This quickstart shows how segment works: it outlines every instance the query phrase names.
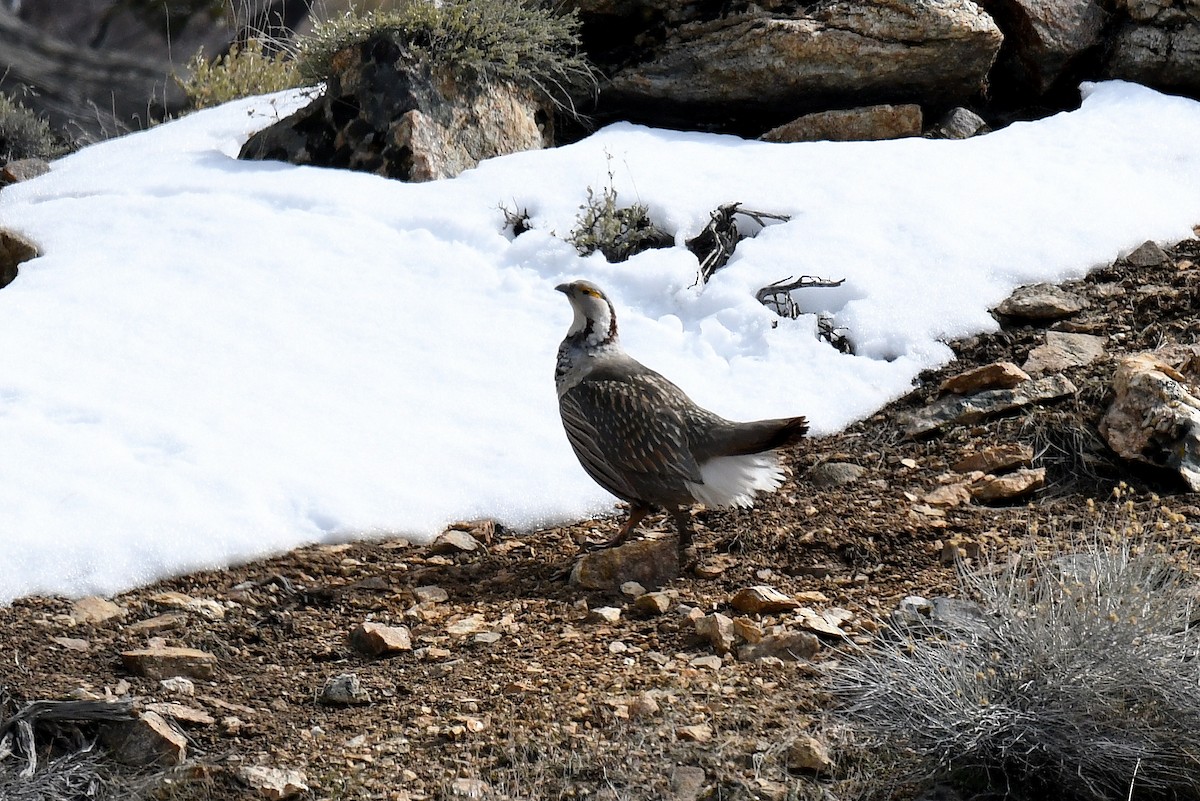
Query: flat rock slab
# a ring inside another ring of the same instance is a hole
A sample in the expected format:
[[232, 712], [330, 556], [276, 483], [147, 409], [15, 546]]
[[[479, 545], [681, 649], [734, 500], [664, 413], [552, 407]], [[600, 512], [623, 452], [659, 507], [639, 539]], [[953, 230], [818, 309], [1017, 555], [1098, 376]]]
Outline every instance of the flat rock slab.
[[643, 540], [585, 554], [576, 563], [571, 572], [570, 580], [572, 584], [586, 589], [618, 591], [623, 583], [634, 581], [649, 589], [657, 589], [678, 577], [681, 569], [680, 557], [675, 538], [661, 540]]
[[939, 387], [940, 391], [963, 395], [971, 394], [985, 390], [998, 389], [1009, 389], [1031, 379], [1028, 374], [1012, 362], [998, 361], [992, 363], [964, 371], [943, 381]]
[[214, 676], [218, 658], [210, 653], [196, 649], [180, 647], [159, 647], [126, 651], [121, 654], [122, 663], [131, 673], [153, 679], [163, 679], [178, 676], [200, 679], [210, 679]]
[[1107, 352], [1106, 348], [1107, 338], [1084, 333], [1073, 333], [1057, 331], [1047, 331], [1045, 339], [1045, 343], [1034, 348], [1022, 367], [1026, 372], [1034, 374], [1057, 372], [1072, 367], [1088, 365], [1104, 357]]
[[1032, 404], [1049, 402], [1075, 393], [1077, 389], [1071, 381], [1062, 375], [1052, 375], [1029, 381], [1014, 388], [983, 391], [969, 396], [946, 396], [919, 410], [900, 416], [900, 422], [909, 439], [925, 436], [954, 425], [972, 423]]
[[1018, 467], [1028, 467], [1032, 462], [1035, 453], [1030, 446], [1018, 442], [989, 447], [983, 450], [966, 455], [952, 466], [953, 471], [966, 474], [977, 471], [986, 474], [998, 473]]
[[1053, 321], [1074, 315], [1087, 306], [1086, 302], [1076, 295], [1051, 284], [1040, 283], [1020, 287], [1008, 298], [997, 306], [994, 311], [1001, 316], [1032, 321]]
[[896, 105], [881, 105], [817, 112], [803, 116], [768, 131], [760, 137], [764, 141], [780, 143], [823, 141], [872, 141], [921, 136], [923, 120], [920, 106], [913, 104]]

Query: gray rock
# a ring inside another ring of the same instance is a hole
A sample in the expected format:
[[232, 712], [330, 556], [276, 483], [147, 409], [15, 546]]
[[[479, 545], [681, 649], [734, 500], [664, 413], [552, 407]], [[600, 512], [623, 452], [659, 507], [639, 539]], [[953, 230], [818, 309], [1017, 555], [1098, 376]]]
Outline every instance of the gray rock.
[[960, 140], [987, 133], [991, 130], [982, 117], [963, 107], [956, 107], [944, 115], [925, 135], [930, 138]]
[[867, 473], [866, 469], [856, 464], [844, 462], [825, 462], [812, 467], [804, 475], [818, 487], [833, 487], [851, 484], [861, 479]]
[[[238, 157], [245, 159], [267, 159], [359, 170], [408, 181], [424, 181], [452, 177], [490, 157], [543, 147], [552, 141], [551, 114], [546, 102], [530, 91], [500, 81], [474, 82], [448, 69], [431, 70], [427, 65], [407, 65], [403, 44], [383, 34], [348, 49], [335, 58], [337, 68], [324, 93], [305, 108], [249, 138]], [[357, 114], [345, 120], [345, 109], [357, 109]]]
[[1152, 241], [1146, 241], [1126, 257], [1126, 261], [1133, 266], [1141, 268], [1150, 268], [1162, 266], [1170, 261], [1168, 254], [1158, 245]]
[[357, 705], [369, 703], [371, 699], [366, 689], [362, 687], [361, 681], [356, 673], [343, 673], [328, 679], [323, 686], [318, 699], [322, 703], [330, 705], [342, 706]]
[[1004, 34], [1006, 47], [998, 68], [1004, 70], [1020, 84], [1040, 95], [1050, 89], [1078, 59], [1100, 44], [1108, 16], [1097, 0], [983, 0], [982, 5], [995, 20]]
[[1186, 17], [1181, 21], [1162, 27], [1148, 24], [1126, 23], [1111, 40], [1110, 48], [1111, 54], [1104, 69], [1105, 77], [1118, 78], [1142, 83], [1159, 89], [1195, 92], [1200, 91], [1200, 22]]
[[1057, 372], [1071, 367], [1088, 365], [1105, 356], [1107, 338], [1088, 334], [1053, 331], [1046, 332], [1045, 343], [1034, 348], [1022, 366], [1025, 371], [1033, 374]]
[[102, 731], [101, 738], [108, 749], [120, 763], [138, 766], [172, 766], [182, 764], [187, 759], [187, 738], [181, 731], [156, 712], [144, 711], [135, 720], [106, 726]]
[[1176, 471], [1192, 492], [1200, 492], [1200, 353], [1200, 345], [1180, 346], [1127, 356], [1120, 362], [1113, 380], [1115, 398], [1100, 423], [1100, 431], [1112, 449], [1123, 458], [1165, 467]]
[[994, 309], [997, 313], [1006, 317], [1038, 321], [1049, 321], [1071, 316], [1086, 307], [1086, 302], [1076, 295], [1051, 284], [1039, 283], [1018, 288], [1013, 294]]
[[765, 141], [779, 143], [821, 141], [870, 141], [919, 136], [922, 130], [922, 114], [920, 106], [913, 104], [898, 105], [879, 105], [851, 109], [816, 112], [802, 116], [790, 122], [767, 131], [760, 138]]
[[949, 104], [971, 98], [981, 89], [1003, 38], [991, 18], [970, 0], [939, 0], [898, 4], [882, 0], [857, 2], [833, 2], [778, 16], [758, 10], [672, 28], [664, 45], [648, 59], [617, 71], [601, 95], [616, 102], [642, 106], [654, 104], [739, 111], [777, 112], [780, 108], [820, 109], [835, 104], [845, 107], [880, 101]]
[[906, 436], [913, 438], [924, 436], [954, 425], [976, 422], [1032, 404], [1048, 402], [1076, 393], [1076, 386], [1063, 375], [1051, 375], [1026, 382], [1013, 389], [1001, 389], [984, 391], [968, 396], [949, 395], [939, 399], [917, 411], [898, 415], [898, 419], [905, 431]]

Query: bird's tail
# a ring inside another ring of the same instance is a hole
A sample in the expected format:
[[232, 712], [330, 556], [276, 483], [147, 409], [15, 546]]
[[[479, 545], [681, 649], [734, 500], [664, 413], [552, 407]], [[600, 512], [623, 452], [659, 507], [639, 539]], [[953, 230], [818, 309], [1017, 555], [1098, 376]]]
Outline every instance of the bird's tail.
[[710, 445], [712, 454], [731, 456], [760, 453], [786, 447], [800, 441], [806, 434], [809, 427], [805, 417], [799, 417], [764, 420], [740, 423], [732, 422], [713, 432], [713, 440]]

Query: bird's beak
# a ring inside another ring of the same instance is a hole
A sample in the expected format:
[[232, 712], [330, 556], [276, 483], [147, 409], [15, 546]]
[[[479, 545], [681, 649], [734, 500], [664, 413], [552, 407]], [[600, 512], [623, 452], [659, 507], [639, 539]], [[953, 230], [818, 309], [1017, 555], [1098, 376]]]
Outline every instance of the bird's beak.
[[555, 287], [556, 291], [559, 291], [565, 294], [570, 295], [571, 289], [571, 284], [567, 283], [563, 283]]

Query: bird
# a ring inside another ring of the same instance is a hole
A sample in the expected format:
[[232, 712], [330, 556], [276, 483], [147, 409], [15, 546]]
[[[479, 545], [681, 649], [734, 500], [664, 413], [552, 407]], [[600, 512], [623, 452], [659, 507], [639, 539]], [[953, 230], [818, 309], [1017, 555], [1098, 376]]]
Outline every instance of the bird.
[[777, 450], [798, 443], [809, 430], [805, 416], [742, 422], [731, 421], [697, 405], [674, 383], [627, 354], [620, 344], [616, 314], [612, 301], [596, 284], [582, 279], [556, 286], [569, 300], [574, 317], [557, 352], [555, 379], [561, 419], [569, 442], [582, 467], [601, 487], [628, 504], [628, 516], [615, 537], [600, 546], [606, 548], [624, 544], [635, 527], [654, 507], [665, 509], [676, 525], [680, 553], [692, 547], [694, 535], [691, 516], [692, 505], [750, 507], [758, 493], [776, 491], [785, 478]]

